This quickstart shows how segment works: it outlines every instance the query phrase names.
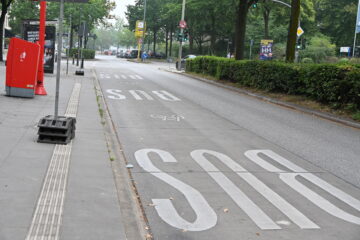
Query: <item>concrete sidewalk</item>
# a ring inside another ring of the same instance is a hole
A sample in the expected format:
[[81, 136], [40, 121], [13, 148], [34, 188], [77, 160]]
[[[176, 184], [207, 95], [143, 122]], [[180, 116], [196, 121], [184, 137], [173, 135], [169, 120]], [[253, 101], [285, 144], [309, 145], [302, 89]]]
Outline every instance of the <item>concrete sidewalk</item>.
[[[97, 104], [92, 73], [86, 70], [85, 77], [74, 76], [75, 68], [71, 66], [68, 77], [62, 72], [59, 108], [59, 115], [64, 114], [75, 83], [81, 84], [80, 95], [77, 115], [76, 136], [72, 143], [68, 176], [65, 192], [65, 197], [63, 210], [53, 213], [51, 209], [45, 209], [59, 219], [60, 231], [54, 235], [44, 228], [42, 222], [38, 223], [39, 227], [32, 237], [50, 236], [50, 239], [62, 239], [67, 240], [78, 239], [97, 240], [126, 239], [123, 222], [127, 220], [122, 218], [109, 156]], [[47, 174], [53, 154], [55, 145], [37, 143], [37, 122], [44, 116], [54, 114], [55, 83], [55, 74], [45, 75], [45, 86], [48, 96], [36, 96], [32, 99], [5, 97], [5, 66], [1, 65], [0, 70], [0, 240], [24, 240], [27, 236], [35, 218], [36, 207], [44, 185]], [[62, 64], [63, 71], [67, 65]]]

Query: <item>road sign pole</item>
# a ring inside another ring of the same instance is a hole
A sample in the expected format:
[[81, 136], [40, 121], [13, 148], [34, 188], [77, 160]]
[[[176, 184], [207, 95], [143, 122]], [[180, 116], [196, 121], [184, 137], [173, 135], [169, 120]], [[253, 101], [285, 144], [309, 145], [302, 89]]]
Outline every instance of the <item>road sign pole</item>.
[[58, 28], [58, 42], [57, 61], [57, 65], [56, 82], [56, 86], [55, 105], [55, 119], [57, 119], [58, 115], [59, 95], [60, 78], [61, 64], [62, 43], [63, 28], [64, 0], [61, 0], [60, 3], [60, 10]]
[[46, 1], [40, 1], [40, 15], [39, 32], [39, 36], [40, 54], [38, 67], [38, 71], [37, 82], [35, 92], [36, 95], [47, 95], [47, 93], [44, 87], [43, 80], [44, 82], [44, 52], [45, 38], [46, 18]]
[[[181, 69], [181, 67], [182, 63], [181, 65], [182, 53], [182, 45], [183, 39], [180, 39], [179, 48], [178, 64], [178, 68], [179, 72]], [[185, 10], [186, 0], [183, 0], [182, 7], [182, 14], [181, 21], [183, 22], [185, 18]], [[182, 28], [181, 28], [180, 33], [183, 38], [184, 29]]]
[[359, 23], [359, 18], [360, 4], [360, 0], [358, 2], [357, 21], [356, 19], [355, 30], [354, 39], [353, 48], [352, 57], [356, 56], [355, 55], [356, 42], [357, 36], [357, 26]]
[[147, 0], [145, 0], [144, 5], [144, 9], [143, 24], [144, 24], [143, 29], [142, 39], [141, 51], [144, 53], [145, 36], [146, 24], [146, 14]]

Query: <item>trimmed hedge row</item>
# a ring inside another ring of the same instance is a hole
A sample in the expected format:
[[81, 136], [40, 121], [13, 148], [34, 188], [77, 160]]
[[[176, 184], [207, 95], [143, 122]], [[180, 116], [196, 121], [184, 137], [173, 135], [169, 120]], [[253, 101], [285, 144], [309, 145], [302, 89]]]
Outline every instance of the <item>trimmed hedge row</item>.
[[[84, 59], [94, 59], [95, 57], [95, 50], [89, 49], [83, 49], [83, 53]], [[78, 51], [78, 49], [70, 49], [70, 57], [75, 57]], [[80, 49], [80, 53], [81, 55], [81, 51]]]
[[331, 104], [335, 106], [351, 106], [351, 108], [360, 110], [360, 65], [320, 64], [291, 64], [273, 61], [247, 61], [249, 60], [237, 61], [232, 59], [204, 56], [206, 57], [198, 57], [186, 61], [186, 71], [209, 75], [220, 79], [238, 83], [244, 86], [275, 92], [303, 95], [311, 97], [313, 99], [323, 103]]

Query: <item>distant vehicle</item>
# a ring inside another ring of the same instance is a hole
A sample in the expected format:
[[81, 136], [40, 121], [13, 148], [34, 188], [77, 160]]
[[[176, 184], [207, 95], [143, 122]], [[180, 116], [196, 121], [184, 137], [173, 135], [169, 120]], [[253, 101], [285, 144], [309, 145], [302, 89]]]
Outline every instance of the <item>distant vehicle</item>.
[[124, 51], [123, 50], [119, 50], [121, 51], [117, 52], [116, 57], [119, 58], [123, 58], [124, 56]]
[[154, 58], [158, 59], [162, 59], [166, 58], [166, 55], [163, 53], [162, 52], [158, 53], [157, 52], [154, 54]]
[[124, 58], [130, 58], [131, 54], [131, 50], [128, 50], [124, 52]]
[[116, 50], [112, 50], [111, 53], [111, 55], [116, 55], [117, 54]]
[[[137, 58], [138, 56], [138, 50], [132, 50], [130, 53], [130, 57], [128, 58]], [[141, 58], [142, 51], [140, 51], [140, 56]]]
[[[181, 59], [181, 67], [182, 69], [185, 68], [186, 64], [186, 60], [189, 59], [193, 59], [197, 57], [196, 55], [186, 55], [185, 57]], [[176, 67], [178, 70], [178, 59], [176, 62]]]
[[110, 50], [105, 50], [103, 51], [104, 55], [110, 55]]

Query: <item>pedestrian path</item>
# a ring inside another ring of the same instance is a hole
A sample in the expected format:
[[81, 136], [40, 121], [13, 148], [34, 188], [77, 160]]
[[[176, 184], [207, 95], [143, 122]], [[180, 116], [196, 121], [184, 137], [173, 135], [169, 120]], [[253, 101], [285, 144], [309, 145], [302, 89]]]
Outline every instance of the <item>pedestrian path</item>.
[[[85, 76], [67, 75], [63, 72], [61, 76], [59, 110], [60, 115], [76, 116], [77, 121], [76, 130], [76, 136], [70, 145], [58, 145], [37, 143], [37, 122], [46, 115], [53, 115], [54, 109], [55, 83], [55, 75], [46, 73], [44, 81], [48, 96], [37, 96], [29, 99], [8, 97], [4, 95], [5, 91], [5, 66], [1, 64], [0, 69], [0, 197], [0, 240], [49, 239], [67, 240], [84, 239], [91, 240], [106, 239], [123, 240], [127, 239], [120, 207], [112, 170], [97, 104], [92, 72], [85, 70]], [[75, 73], [75, 68], [70, 66], [70, 73]]]

